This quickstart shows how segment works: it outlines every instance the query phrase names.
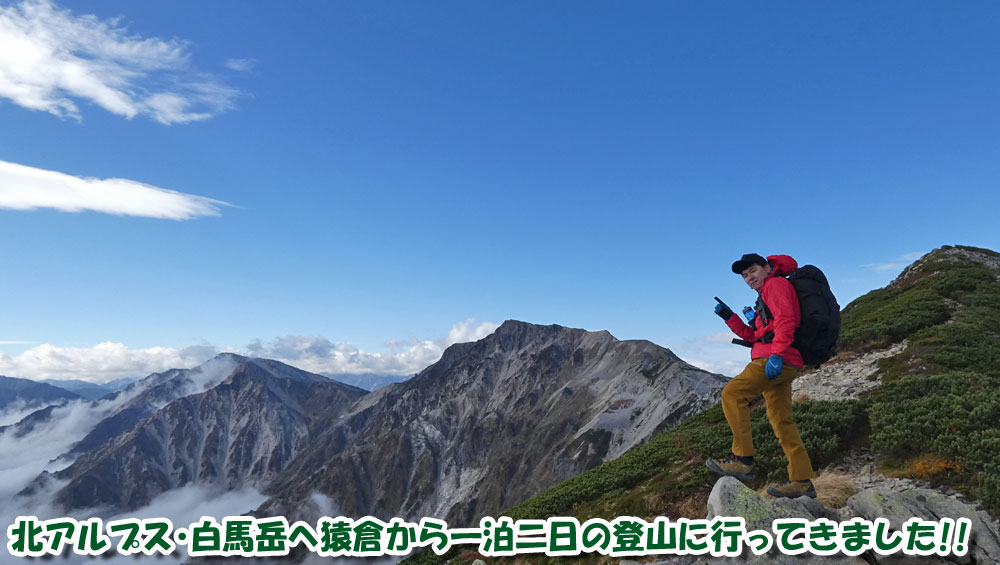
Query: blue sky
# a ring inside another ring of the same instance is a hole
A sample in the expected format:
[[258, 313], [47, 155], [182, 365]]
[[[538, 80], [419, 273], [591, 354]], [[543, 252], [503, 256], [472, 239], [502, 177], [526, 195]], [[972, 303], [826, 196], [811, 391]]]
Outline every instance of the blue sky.
[[[743, 252], [786, 253], [825, 269], [842, 304], [888, 282], [915, 257], [948, 243], [1000, 249], [996, 228], [1000, 81], [1000, 6], [993, 3], [836, 3], [302, 2], [293, 6], [254, 2], [62, 4], [0, 1], [0, 172], [0, 342], [0, 373], [12, 376], [73, 376], [100, 379], [191, 363], [221, 349], [278, 357], [312, 370], [417, 371], [451, 342], [480, 337], [506, 319], [610, 331], [619, 339], [649, 339], [703, 366], [732, 374], [747, 351], [721, 342], [725, 326], [711, 313], [716, 294], [735, 307], [753, 303], [753, 294], [728, 268]], [[82, 179], [126, 179], [118, 184]]]

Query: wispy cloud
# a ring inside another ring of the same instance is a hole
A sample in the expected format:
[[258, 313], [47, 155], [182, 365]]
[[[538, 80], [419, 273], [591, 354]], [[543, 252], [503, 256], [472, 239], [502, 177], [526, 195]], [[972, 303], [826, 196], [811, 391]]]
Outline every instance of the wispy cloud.
[[266, 342], [258, 340], [243, 348], [202, 345], [183, 348], [160, 347], [133, 349], [122, 343], [104, 342], [88, 348], [64, 347], [48, 344], [38, 345], [16, 355], [0, 354], [0, 375], [33, 379], [75, 379], [98, 383], [126, 377], [140, 377], [172, 368], [192, 368], [223, 352], [275, 359], [314, 373], [373, 373], [395, 375], [408, 375], [418, 372], [438, 360], [445, 349], [452, 344], [481, 339], [494, 331], [499, 326], [491, 322], [478, 322], [470, 319], [453, 324], [445, 336], [437, 340], [388, 341], [384, 352], [368, 352], [348, 343], [335, 343], [321, 336], [285, 336]]
[[[33, 412], [47, 405], [36, 402], [28, 402], [18, 397], [15, 401], [7, 403], [0, 411], [0, 427], [10, 425], [16, 423]], [[52, 401], [51, 405], [58, 402]]]
[[99, 422], [113, 413], [137, 394], [138, 390], [128, 394], [122, 394], [115, 398], [91, 402], [80, 399], [72, 401], [53, 409], [51, 418], [41, 421], [30, 427], [21, 437], [9, 429], [0, 434], [0, 485], [0, 505], [26, 486], [43, 470], [56, 471], [72, 463], [58, 457], [80, 440]]
[[749, 349], [732, 344], [731, 340], [737, 336], [730, 332], [719, 332], [695, 338], [685, 339], [677, 346], [671, 348], [675, 353], [688, 363], [708, 371], [731, 377], [742, 371], [750, 359]]
[[901, 270], [925, 254], [922, 252], [911, 252], [899, 256], [892, 260], [881, 263], [867, 264], [860, 265], [863, 268], [880, 272]]
[[239, 59], [238, 57], [233, 59], [228, 59], [225, 63], [226, 67], [232, 70], [242, 72], [247, 72], [252, 71], [256, 64], [256, 60], [245, 58]]
[[132, 33], [122, 25], [121, 17], [104, 21], [93, 15], [77, 15], [56, 6], [48, 0], [24, 0], [18, 4], [0, 7], [0, 96], [26, 108], [47, 112], [57, 116], [81, 119], [77, 100], [89, 101], [110, 112], [130, 119], [138, 115], [146, 115], [164, 124], [180, 123], [203, 120], [230, 108], [239, 91], [222, 84], [217, 78], [192, 68], [187, 42], [176, 39], [166, 40]]
[[93, 211], [111, 214], [178, 220], [185, 220], [203, 216], [214, 216], [219, 214], [219, 208], [230, 204], [209, 198], [169, 190], [130, 180], [113, 178], [107, 179], [82, 178], [55, 171], [46, 170], [8, 162], [0, 161], [0, 208], [23, 210], [46, 208], [69, 212]]
[[696, 340], [690, 340], [695, 343], [710, 343], [714, 344], [719, 343], [730, 344], [732, 343], [732, 339], [736, 337], [731, 331], [725, 331], [708, 335]]
[[709, 372], [720, 374], [729, 377], [734, 377], [744, 369], [750, 358], [746, 356], [742, 359], [724, 359], [719, 356], [709, 357], [692, 357], [682, 356], [682, 359], [688, 363]]

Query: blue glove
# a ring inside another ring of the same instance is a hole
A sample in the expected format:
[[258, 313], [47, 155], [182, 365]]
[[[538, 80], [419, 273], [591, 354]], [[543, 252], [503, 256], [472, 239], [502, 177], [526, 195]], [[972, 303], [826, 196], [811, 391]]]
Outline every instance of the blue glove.
[[719, 303], [715, 306], [714, 313], [724, 320], [728, 320], [732, 316], [734, 312], [727, 306], [723, 304]]
[[782, 371], [783, 363], [783, 359], [780, 355], [772, 354], [769, 358], [765, 366], [765, 373], [768, 379], [772, 380], [778, 377]]

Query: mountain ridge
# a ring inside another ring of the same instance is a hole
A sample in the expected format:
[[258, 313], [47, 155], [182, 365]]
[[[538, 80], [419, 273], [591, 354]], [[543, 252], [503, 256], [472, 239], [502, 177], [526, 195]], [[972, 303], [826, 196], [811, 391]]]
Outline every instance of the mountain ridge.
[[0, 410], [4, 410], [12, 405], [22, 404], [28, 407], [34, 405], [40, 407], [45, 404], [73, 400], [83, 397], [75, 393], [51, 384], [25, 379], [0, 375]]

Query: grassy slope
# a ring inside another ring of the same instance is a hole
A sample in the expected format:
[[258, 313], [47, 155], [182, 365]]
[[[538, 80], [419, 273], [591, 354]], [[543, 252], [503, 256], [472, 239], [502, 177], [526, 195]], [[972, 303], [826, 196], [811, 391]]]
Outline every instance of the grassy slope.
[[[883, 467], [899, 475], [917, 477], [958, 488], [996, 513], [1000, 508], [1000, 391], [1000, 290], [995, 271], [973, 261], [950, 261], [938, 251], [924, 258], [922, 266], [899, 284], [870, 292], [844, 308], [840, 347], [842, 354], [880, 348], [910, 338], [902, 355], [884, 361], [880, 367], [883, 383], [868, 398], [840, 401], [807, 401], [795, 404], [795, 419], [817, 470], [843, 455], [855, 444], [870, 444], [879, 456]], [[592, 517], [638, 516], [704, 517], [705, 501], [715, 479], [704, 465], [706, 457], [727, 454], [732, 437], [718, 404], [618, 458], [561, 483], [505, 513], [515, 519], [575, 515], [581, 522]], [[754, 437], [758, 447], [758, 485], [785, 478], [784, 457], [768, 423], [761, 404], [753, 410]], [[542, 556], [516, 558], [516, 562], [551, 563], [600, 562], [597, 556], [569, 560]], [[426, 551], [403, 562], [408, 564], [441, 563], [445, 559]], [[458, 563], [473, 559], [476, 555], [452, 553]], [[987, 250], [960, 248], [999, 258], [1000, 254]]]

